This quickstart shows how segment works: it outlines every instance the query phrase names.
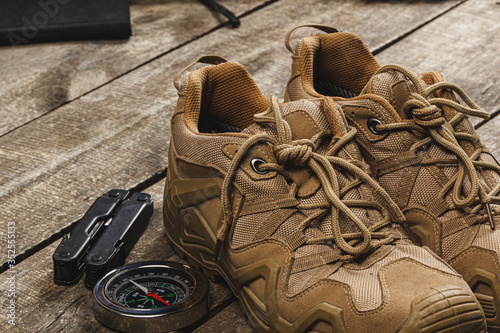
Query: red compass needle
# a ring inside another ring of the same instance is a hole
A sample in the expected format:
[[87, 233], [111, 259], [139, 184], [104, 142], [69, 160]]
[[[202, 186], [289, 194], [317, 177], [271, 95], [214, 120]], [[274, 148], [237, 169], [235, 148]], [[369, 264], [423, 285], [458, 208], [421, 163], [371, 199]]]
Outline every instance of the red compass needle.
[[154, 292], [152, 293], [146, 293], [147, 296], [150, 296], [160, 301], [169, 306], [170, 306], [170, 304], [164, 300]]
[[170, 304], [164, 300], [153, 291], [152, 293], [149, 293], [148, 289], [145, 287], [130, 279], [129, 281], [135, 285], [147, 295], [145, 296], [149, 296], [154, 298], [160, 301], [169, 306], [170, 306]]

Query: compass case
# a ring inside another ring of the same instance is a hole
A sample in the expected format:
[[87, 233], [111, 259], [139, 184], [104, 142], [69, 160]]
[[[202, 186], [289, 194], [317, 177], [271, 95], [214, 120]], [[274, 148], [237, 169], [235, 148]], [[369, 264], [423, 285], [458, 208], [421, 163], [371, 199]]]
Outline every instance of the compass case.
[[[173, 262], [153, 261], [125, 265], [106, 274], [93, 288], [94, 312], [97, 319], [101, 324], [118, 331], [134, 333], [139, 332], [163, 332], [176, 330], [188, 327], [204, 317], [208, 311], [209, 305], [208, 299], [209, 285], [207, 278], [199, 271], [187, 265]], [[122, 295], [128, 293], [134, 295], [140, 293], [139, 289], [134, 290], [130, 280], [135, 279], [136, 284], [146, 280], [150, 281], [156, 278], [163, 280], [167, 285], [169, 280], [189, 281], [190, 293], [179, 302], [174, 302], [169, 306], [165, 306], [154, 309], [134, 308], [121, 303], [126, 303]]]

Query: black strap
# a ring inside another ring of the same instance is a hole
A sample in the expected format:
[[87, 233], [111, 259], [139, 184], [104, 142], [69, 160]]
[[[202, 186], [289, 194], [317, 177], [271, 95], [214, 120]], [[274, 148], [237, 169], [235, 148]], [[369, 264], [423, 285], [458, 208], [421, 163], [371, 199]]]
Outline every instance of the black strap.
[[198, 0], [213, 10], [225, 16], [229, 20], [232, 25], [232, 26], [236, 28], [240, 26], [240, 20], [236, 17], [237, 16], [225, 7], [221, 5], [214, 0]]

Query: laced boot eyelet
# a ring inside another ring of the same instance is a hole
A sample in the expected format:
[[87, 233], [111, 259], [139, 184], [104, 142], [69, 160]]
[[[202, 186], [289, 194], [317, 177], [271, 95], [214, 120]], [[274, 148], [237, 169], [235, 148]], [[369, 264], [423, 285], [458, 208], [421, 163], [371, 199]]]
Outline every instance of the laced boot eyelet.
[[381, 132], [376, 130], [376, 125], [382, 125], [382, 122], [379, 120], [375, 118], [370, 118], [369, 120], [368, 118], [367, 124], [368, 128], [372, 133], [376, 135], [380, 135], [384, 133]]
[[260, 158], [252, 158], [250, 162], [250, 163], [252, 170], [258, 174], [259, 174], [263, 175], [268, 173], [270, 171], [268, 170], [259, 170], [259, 167], [264, 164], [267, 163], [266, 161]]

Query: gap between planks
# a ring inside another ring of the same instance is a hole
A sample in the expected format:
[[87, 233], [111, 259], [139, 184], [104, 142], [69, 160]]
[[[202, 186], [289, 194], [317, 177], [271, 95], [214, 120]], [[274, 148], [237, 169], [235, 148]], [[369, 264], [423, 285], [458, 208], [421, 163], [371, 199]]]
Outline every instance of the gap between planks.
[[498, 109], [490, 114], [490, 117], [479, 122], [474, 126], [476, 130], [477, 130], [484, 125], [491, 121], [495, 118], [500, 114], [500, 109]]
[[454, 9], [470, 0], [460, 0], [462, 1], [449, 8], [443, 10], [432, 17], [411, 29], [408, 30], [388, 41], [376, 47], [372, 50], [370, 50], [374, 56], [385, 50], [391, 46], [402, 40], [432, 22]]

